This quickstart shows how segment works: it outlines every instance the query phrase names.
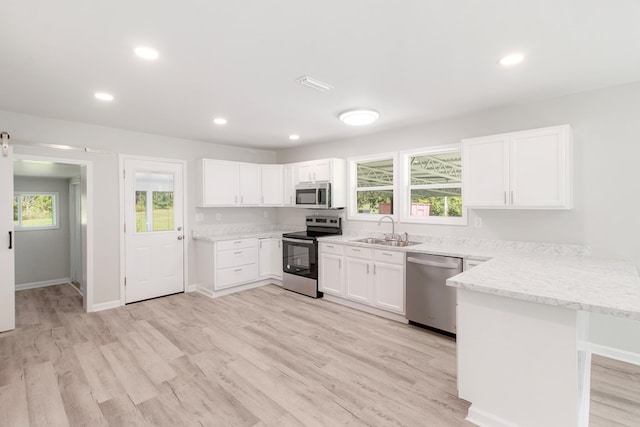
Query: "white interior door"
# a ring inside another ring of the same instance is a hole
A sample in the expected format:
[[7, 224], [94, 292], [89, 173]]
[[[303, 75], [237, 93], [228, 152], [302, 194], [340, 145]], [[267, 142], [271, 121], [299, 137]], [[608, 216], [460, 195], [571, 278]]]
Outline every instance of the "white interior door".
[[15, 328], [15, 272], [13, 242], [14, 240], [14, 231], [13, 218], [14, 214], [13, 201], [13, 168], [12, 149], [10, 146], [5, 155], [0, 153], [0, 258], [0, 332], [7, 331]]
[[184, 291], [184, 276], [183, 183], [183, 165], [179, 163], [125, 159], [125, 250], [126, 254], [125, 277], [125, 302], [128, 303]]

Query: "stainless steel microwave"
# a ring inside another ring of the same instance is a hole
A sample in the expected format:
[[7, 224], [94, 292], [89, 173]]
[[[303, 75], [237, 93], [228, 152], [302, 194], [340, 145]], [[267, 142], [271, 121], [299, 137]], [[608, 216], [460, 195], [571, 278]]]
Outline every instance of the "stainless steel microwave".
[[331, 209], [331, 183], [327, 182], [320, 182], [316, 183], [303, 183], [296, 185], [296, 207], [315, 209]]

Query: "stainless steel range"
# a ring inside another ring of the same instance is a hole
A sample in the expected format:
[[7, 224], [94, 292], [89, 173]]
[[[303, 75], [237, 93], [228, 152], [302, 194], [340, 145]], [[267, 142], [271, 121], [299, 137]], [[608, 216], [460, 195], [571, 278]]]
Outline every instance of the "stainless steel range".
[[331, 235], [342, 235], [342, 222], [340, 217], [330, 216], [306, 216], [307, 231], [287, 233], [283, 234], [283, 288], [315, 298], [324, 296], [318, 290], [318, 246], [317, 237]]

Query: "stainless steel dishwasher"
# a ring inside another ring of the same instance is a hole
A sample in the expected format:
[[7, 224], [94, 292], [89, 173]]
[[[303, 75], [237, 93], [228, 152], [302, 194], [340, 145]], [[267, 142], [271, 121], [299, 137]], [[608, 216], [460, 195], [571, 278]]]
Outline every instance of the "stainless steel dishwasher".
[[422, 325], [452, 334], [456, 334], [456, 289], [446, 286], [447, 279], [462, 272], [462, 259], [458, 258], [423, 254], [419, 253], [407, 253], [406, 288], [406, 317], [410, 322]]

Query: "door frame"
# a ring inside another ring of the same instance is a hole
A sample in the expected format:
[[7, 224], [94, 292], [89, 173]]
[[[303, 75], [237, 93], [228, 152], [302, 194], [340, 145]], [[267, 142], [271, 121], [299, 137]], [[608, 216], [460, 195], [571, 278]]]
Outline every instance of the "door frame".
[[126, 214], [125, 209], [125, 190], [124, 167], [125, 160], [137, 160], [155, 162], [173, 163], [182, 165], [182, 172], [183, 188], [181, 189], [183, 194], [183, 232], [184, 237], [183, 254], [183, 292], [187, 292], [188, 286], [188, 254], [190, 245], [188, 236], [190, 231], [187, 213], [187, 202], [188, 198], [187, 191], [187, 160], [135, 155], [120, 154], [118, 157], [119, 162], [118, 171], [119, 180], [120, 220], [120, 306], [126, 305], [126, 291], [124, 281], [126, 274], [126, 236], [124, 231]]
[[94, 312], [93, 305], [93, 284], [94, 280], [93, 263], [93, 226], [94, 222], [93, 211], [93, 162], [89, 160], [84, 160], [53, 156], [48, 156], [21, 154], [16, 154], [14, 151], [13, 160], [27, 160], [42, 161], [56, 163], [72, 164], [86, 167], [87, 206], [86, 247], [86, 292], [83, 296], [83, 307], [86, 313]]

